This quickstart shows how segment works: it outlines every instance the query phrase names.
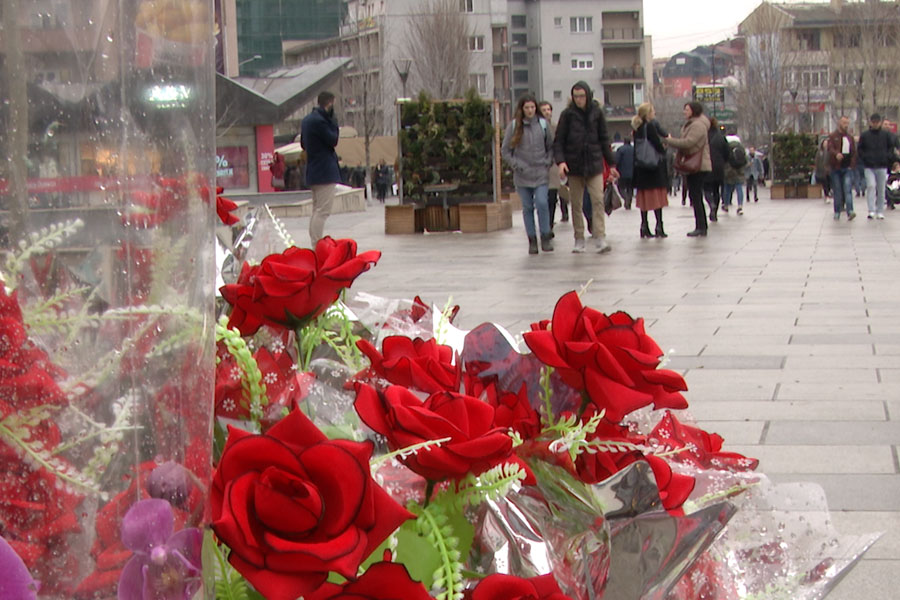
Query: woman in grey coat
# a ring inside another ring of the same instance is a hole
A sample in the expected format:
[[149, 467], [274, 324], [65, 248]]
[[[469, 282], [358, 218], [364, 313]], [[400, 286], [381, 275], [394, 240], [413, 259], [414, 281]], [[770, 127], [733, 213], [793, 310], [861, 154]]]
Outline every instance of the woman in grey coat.
[[514, 173], [514, 184], [521, 200], [524, 225], [529, 241], [529, 254], [538, 254], [537, 233], [535, 229], [534, 214], [536, 208], [541, 239], [541, 251], [553, 251], [551, 235], [548, 199], [548, 173], [552, 160], [552, 137], [549, 130], [549, 123], [537, 115], [537, 101], [533, 96], [525, 95], [518, 102], [514, 120], [507, 127], [501, 149], [502, 158], [510, 165]]

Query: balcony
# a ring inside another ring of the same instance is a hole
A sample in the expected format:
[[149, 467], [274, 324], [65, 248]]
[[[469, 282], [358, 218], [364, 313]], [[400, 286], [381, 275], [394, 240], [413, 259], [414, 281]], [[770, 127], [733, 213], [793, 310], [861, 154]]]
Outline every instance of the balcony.
[[607, 121], [629, 121], [636, 113], [634, 106], [624, 106], [604, 105], [604, 110]]
[[644, 80], [645, 74], [644, 68], [639, 66], [631, 67], [612, 67], [603, 68], [601, 77], [603, 81], [639, 82]]
[[642, 43], [644, 35], [644, 28], [601, 28], [601, 39], [604, 44], [637, 44]]
[[504, 51], [500, 52], [492, 52], [492, 65], [505, 65], [509, 64], [509, 56], [508, 52]]

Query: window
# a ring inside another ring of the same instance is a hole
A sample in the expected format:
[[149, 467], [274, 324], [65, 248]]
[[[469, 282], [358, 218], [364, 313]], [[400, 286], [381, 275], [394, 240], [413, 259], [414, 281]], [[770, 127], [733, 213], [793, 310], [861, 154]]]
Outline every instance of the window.
[[553, 96], [554, 100], [561, 100], [562, 98], [562, 91], [560, 90], [554, 90], [553, 92]]
[[519, 98], [526, 95], [530, 95], [530, 90], [526, 88], [517, 88], [515, 89], [514, 90], [514, 98], [518, 99]]
[[559, 53], [553, 53], [552, 56], [552, 63], [555, 64], [560, 64], [561, 60], [561, 57]]
[[461, 12], [472, 13], [474, 12], [474, 0], [460, 0], [459, 3]]
[[485, 48], [484, 43], [484, 36], [470, 36], [468, 39], [468, 46], [470, 51], [477, 52], [483, 52]]
[[833, 44], [835, 48], [856, 48], [860, 47], [861, 39], [861, 34], [859, 31], [847, 32], [842, 32], [838, 31], [833, 33]]
[[820, 50], [820, 30], [803, 30], [797, 32], [799, 46], [799, 50], [810, 51], [816, 51]]
[[682, 57], [679, 57], [675, 59], [675, 64], [679, 66], [685, 65], [686, 63], [686, 58]]
[[478, 74], [470, 74], [469, 79], [469, 83], [471, 88], [475, 88], [480, 95], [484, 95], [487, 94], [487, 74], [480, 73]]
[[563, 27], [562, 26], [562, 17], [554, 17], [554, 27], [559, 28]]
[[527, 34], [521, 33], [513, 33], [510, 38], [513, 46], [527, 46]]
[[513, 70], [513, 83], [528, 83], [528, 70]]
[[594, 67], [593, 58], [593, 54], [572, 54], [571, 67], [574, 70], [592, 70]]
[[526, 28], [526, 15], [511, 15], [511, 24], [513, 28]]
[[587, 33], [592, 32], [592, 17], [570, 17], [570, 31], [573, 33]]
[[528, 56], [527, 52], [512, 52], [512, 59], [513, 65], [528, 65]]

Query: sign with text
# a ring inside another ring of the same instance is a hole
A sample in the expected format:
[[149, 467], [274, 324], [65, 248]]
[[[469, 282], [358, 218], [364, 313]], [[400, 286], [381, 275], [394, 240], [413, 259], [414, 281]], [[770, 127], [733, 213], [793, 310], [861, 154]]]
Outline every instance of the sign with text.
[[724, 86], [714, 85], [709, 85], [699, 86], [700, 85], [694, 87], [693, 94], [693, 100], [703, 103], [725, 103], [725, 90]]
[[247, 146], [239, 146], [235, 147], [222, 147], [216, 149], [216, 184], [226, 189], [245, 188], [250, 187], [249, 158], [249, 151]]

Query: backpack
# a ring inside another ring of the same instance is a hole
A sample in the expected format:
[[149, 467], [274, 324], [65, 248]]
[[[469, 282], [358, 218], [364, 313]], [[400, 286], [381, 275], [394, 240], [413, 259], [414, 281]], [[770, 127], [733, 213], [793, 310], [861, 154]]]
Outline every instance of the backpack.
[[734, 142], [729, 145], [729, 153], [727, 161], [730, 166], [735, 169], [740, 169], [746, 166], [748, 162], [746, 151], [741, 144], [737, 142]]

